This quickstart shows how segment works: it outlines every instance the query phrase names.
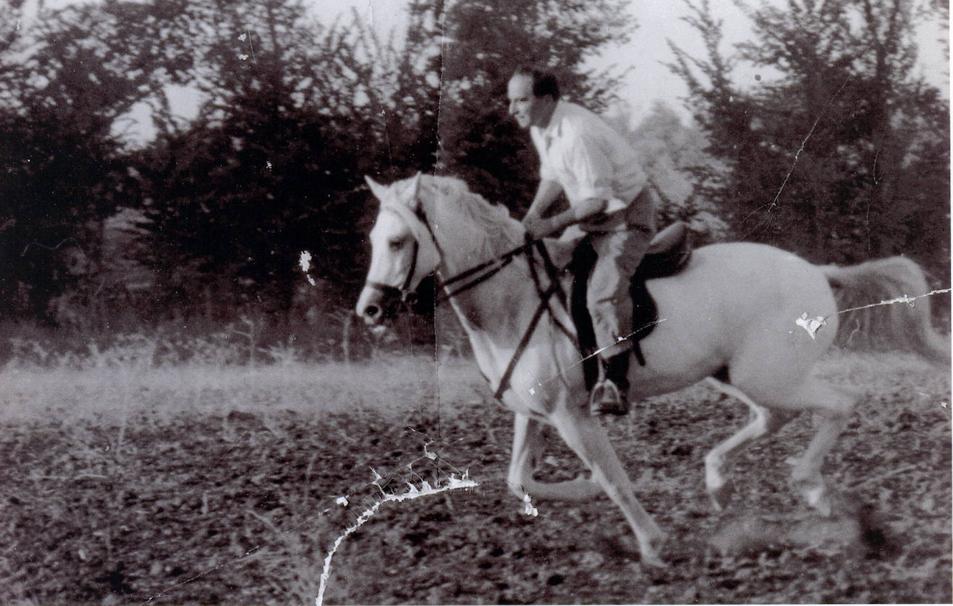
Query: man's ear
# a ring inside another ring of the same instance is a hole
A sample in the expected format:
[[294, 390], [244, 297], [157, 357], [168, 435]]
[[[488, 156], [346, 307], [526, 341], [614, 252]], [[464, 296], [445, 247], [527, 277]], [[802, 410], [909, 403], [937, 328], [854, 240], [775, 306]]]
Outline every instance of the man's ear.
[[370, 176], [366, 175], [365, 178], [366, 182], [371, 190], [373, 194], [378, 200], [383, 201], [387, 194], [389, 187], [378, 183], [371, 178]]

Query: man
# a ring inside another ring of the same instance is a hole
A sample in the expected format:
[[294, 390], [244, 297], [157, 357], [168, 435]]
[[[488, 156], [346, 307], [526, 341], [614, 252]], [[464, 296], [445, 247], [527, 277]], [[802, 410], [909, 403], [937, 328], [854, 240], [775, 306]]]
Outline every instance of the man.
[[[590, 278], [587, 302], [593, 321], [604, 377], [592, 391], [591, 414], [627, 414], [629, 409], [627, 377], [631, 352], [627, 337], [632, 333], [632, 308], [628, 292], [629, 282], [647, 249], [655, 230], [655, 210], [654, 195], [630, 145], [601, 118], [581, 106], [561, 100], [556, 76], [538, 70], [518, 68], [508, 82], [509, 112], [521, 127], [529, 130], [540, 159], [540, 184], [523, 223], [533, 238], [554, 235], [571, 225], [577, 225], [585, 232], [598, 258]], [[543, 216], [559, 197], [565, 192], [570, 208], [547, 219]]]

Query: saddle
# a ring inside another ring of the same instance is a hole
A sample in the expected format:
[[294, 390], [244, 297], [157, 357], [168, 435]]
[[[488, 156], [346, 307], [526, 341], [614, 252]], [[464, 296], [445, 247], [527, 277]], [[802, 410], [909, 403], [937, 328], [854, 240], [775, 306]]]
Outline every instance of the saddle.
[[[686, 266], [691, 256], [691, 238], [687, 225], [682, 222], [676, 222], [656, 234], [635, 273], [630, 279], [629, 291], [633, 307], [632, 323], [634, 331], [629, 338], [633, 353], [641, 366], [645, 366], [646, 362], [639, 342], [651, 334], [659, 319], [657, 306], [646, 285], [646, 281], [675, 275]], [[587, 294], [589, 278], [598, 258], [587, 236], [577, 245], [568, 268], [573, 276], [570, 303], [571, 314], [576, 328], [579, 347], [584, 357], [584, 371], [587, 388], [591, 389], [598, 379], [599, 372], [597, 356], [591, 355], [597, 348], [593, 322], [587, 306]]]

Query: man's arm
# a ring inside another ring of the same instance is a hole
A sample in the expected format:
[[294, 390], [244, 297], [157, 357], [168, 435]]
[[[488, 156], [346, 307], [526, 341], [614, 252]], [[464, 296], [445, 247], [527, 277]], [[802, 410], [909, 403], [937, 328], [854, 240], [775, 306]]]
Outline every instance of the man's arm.
[[571, 204], [570, 208], [550, 218], [523, 222], [531, 236], [537, 238], [548, 236], [556, 233], [571, 225], [589, 220], [606, 210], [613, 193], [611, 188], [612, 166], [604, 150], [588, 132], [580, 131], [573, 138], [564, 158], [572, 168], [576, 178], [580, 184], [580, 193], [584, 196], [582, 200]]
[[608, 205], [608, 201], [600, 198], [589, 198], [552, 217], [545, 219], [532, 218], [528, 215], [524, 222], [527, 230], [533, 238], [542, 238], [559, 232], [573, 224], [585, 221], [604, 211]]
[[532, 203], [524, 218], [524, 223], [528, 221], [535, 221], [541, 219], [542, 215], [547, 211], [558, 198], [562, 191], [562, 189], [558, 182], [551, 180], [541, 179]]

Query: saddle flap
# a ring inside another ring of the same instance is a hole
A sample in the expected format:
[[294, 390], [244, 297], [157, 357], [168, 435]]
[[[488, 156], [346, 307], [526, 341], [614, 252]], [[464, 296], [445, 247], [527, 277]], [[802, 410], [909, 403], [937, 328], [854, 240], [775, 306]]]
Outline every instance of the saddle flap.
[[[664, 229], [654, 237], [646, 254], [630, 282], [630, 295], [633, 308], [633, 333], [628, 337], [638, 362], [643, 367], [646, 363], [639, 342], [651, 334], [658, 320], [657, 306], [646, 285], [647, 280], [674, 275], [686, 266], [691, 256], [691, 244], [690, 231], [685, 223], [677, 222]], [[596, 261], [596, 255], [588, 241], [583, 239], [574, 251], [569, 268], [575, 277], [571, 291], [571, 312], [577, 331], [578, 343], [586, 361], [591, 363], [584, 367], [587, 386], [590, 390], [598, 377], [598, 365], [593, 363], [596, 357], [588, 355], [597, 350], [593, 323], [586, 304], [586, 293], [588, 277]]]
[[645, 255], [634, 276], [633, 281], [656, 279], [673, 275], [684, 268], [690, 258], [692, 246], [690, 232], [685, 222], [675, 222], [658, 233], [653, 239]]

